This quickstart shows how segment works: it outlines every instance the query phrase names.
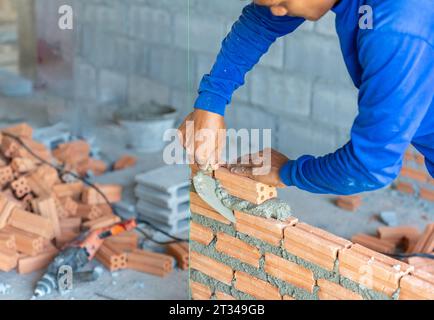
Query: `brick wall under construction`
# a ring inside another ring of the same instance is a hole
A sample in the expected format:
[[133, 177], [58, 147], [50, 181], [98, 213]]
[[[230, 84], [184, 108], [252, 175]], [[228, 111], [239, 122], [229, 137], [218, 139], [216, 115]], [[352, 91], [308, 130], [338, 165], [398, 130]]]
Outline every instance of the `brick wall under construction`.
[[[216, 212], [201, 199], [192, 188], [191, 197], [191, 207], [192, 215], [190, 241], [190, 289], [192, 299], [219, 299], [223, 300], [238, 299], [307, 300], [327, 300], [334, 299], [349, 300], [356, 299], [375, 300], [379, 299], [410, 300], [434, 299], [434, 276], [404, 263], [305, 223], [292, 216], [282, 220], [234, 210], [236, 224], [232, 223]], [[243, 186], [254, 185], [252, 189], [261, 190], [261, 185], [250, 179], [229, 174], [220, 180], [221, 185]], [[242, 195], [244, 189], [239, 186], [237, 196]]]

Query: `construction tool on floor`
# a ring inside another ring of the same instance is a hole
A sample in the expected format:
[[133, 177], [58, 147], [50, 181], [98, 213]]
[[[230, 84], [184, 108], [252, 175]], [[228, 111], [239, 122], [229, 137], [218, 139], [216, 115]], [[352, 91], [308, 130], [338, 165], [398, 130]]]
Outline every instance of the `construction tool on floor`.
[[217, 196], [215, 191], [217, 188], [217, 184], [216, 180], [206, 174], [202, 171], [199, 171], [193, 178], [193, 184], [196, 191], [199, 196], [210, 206], [224, 217], [235, 224], [236, 221], [235, 217], [232, 211], [223, 204]]
[[[73, 274], [79, 272], [86, 264], [92, 260], [105, 239], [134, 229], [137, 225], [136, 221], [132, 219], [107, 227], [91, 231], [85, 232], [70, 244], [67, 245], [48, 267], [46, 272], [42, 278], [37, 283], [34, 293], [34, 298], [42, 297], [51, 293], [54, 289], [58, 289], [62, 279], [66, 279], [65, 276], [69, 276], [71, 281], [68, 283], [72, 285], [72, 280]], [[64, 273], [65, 270], [70, 270], [68, 275]]]

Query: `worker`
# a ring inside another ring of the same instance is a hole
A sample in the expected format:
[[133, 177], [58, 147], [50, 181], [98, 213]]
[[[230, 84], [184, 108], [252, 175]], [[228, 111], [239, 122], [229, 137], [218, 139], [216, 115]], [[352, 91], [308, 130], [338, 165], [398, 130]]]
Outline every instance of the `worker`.
[[[271, 166], [279, 168], [264, 176], [253, 174], [252, 164], [237, 164], [230, 166], [232, 172], [274, 185], [294, 186], [312, 193], [347, 195], [379, 189], [388, 185], [399, 175], [405, 151], [411, 144], [425, 156], [425, 163], [430, 175], [434, 177], [434, 6], [431, 0], [256, 0], [244, 8], [241, 16], [223, 42], [221, 50], [210, 73], [204, 76], [200, 84], [199, 95], [194, 105], [195, 109], [185, 121], [194, 121], [194, 130], [207, 129], [212, 131], [225, 130], [224, 116], [226, 107], [230, 103], [233, 92], [243, 84], [246, 73], [251, 70], [276, 39], [294, 31], [306, 20], [316, 21], [331, 9], [336, 15], [336, 28], [346, 66], [354, 84], [359, 89], [358, 104], [358, 115], [353, 124], [349, 142], [333, 153], [320, 157], [306, 155], [291, 160], [280, 156]], [[194, 159], [203, 167], [219, 165], [215, 160], [220, 150], [199, 151], [200, 145], [195, 147]], [[373, 11], [372, 27], [361, 22], [363, 9], [368, 7]], [[179, 128], [184, 145], [193, 138], [186, 135], [186, 122]]]

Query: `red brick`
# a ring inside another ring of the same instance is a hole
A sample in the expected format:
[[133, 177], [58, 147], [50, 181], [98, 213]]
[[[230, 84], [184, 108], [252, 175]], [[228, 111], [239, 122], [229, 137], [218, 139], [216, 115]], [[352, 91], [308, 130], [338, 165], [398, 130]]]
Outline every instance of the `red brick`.
[[264, 202], [269, 199], [277, 197], [277, 193], [276, 188], [263, 184], [249, 178], [241, 176], [231, 173], [228, 169], [224, 168], [220, 168], [213, 173], [215, 177], [221, 184], [226, 191], [232, 195], [255, 204], [260, 204]]
[[348, 211], [355, 211], [360, 207], [362, 203], [362, 199], [361, 196], [339, 196], [336, 201], [336, 205], [341, 208]]
[[382, 239], [377, 238], [369, 235], [363, 234], [358, 234], [354, 236], [350, 239], [354, 242], [381, 253], [389, 254], [394, 253], [396, 248], [396, 244], [390, 241], [389, 241]]
[[235, 288], [238, 290], [248, 294], [259, 300], [282, 300], [282, 297], [279, 292], [279, 289], [269, 283], [254, 277], [246, 273], [239, 271], [235, 271]]
[[318, 295], [320, 300], [363, 300], [362, 296], [343, 287], [338, 284], [329, 281], [324, 279], [319, 279], [317, 282], [319, 289]]
[[400, 294], [399, 299], [430, 300], [434, 300], [434, 275], [426, 272], [420, 271], [415, 271], [410, 274], [405, 276], [401, 279], [400, 286], [401, 290]]
[[319, 265], [328, 270], [332, 271], [337, 257], [338, 250], [350, 246], [351, 242], [320, 229], [308, 225], [303, 223], [299, 223], [295, 226], [287, 227], [284, 232], [284, 248], [289, 252], [306, 260]]
[[295, 286], [303, 289], [309, 292], [313, 293], [315, 285], [315, 280], [312, 271], [309, 270], [292, 262], [282, 258], [270, 253], [266, 253], [265, 258], [265, 272], [273, 276], [291, 284]]
[[281, 221], [274, 219], [269, 219], [255, 216], [241, 212], [235, 211], [236, 222], [235, 227], [237, 231], [271, 244], [276, 246], [280, 246], [281, 241], [283, 238], [283, 231], [286, 227], [291, 226], [298, 222], [298, 219], [291, 217], [285, 221]]
[[217, 212], [201, 199], [198, 194], [194, 193], [195, 192], [190, 192], [190, 209], [192, 213], [198, 214], [217, 221], [224, 224], [231, 224], [231, 222]]
[[406, 238], [410, 240], [418, 239], [420, 235], [420, 234], [419, 230], [415, 227], [409, 226], [400, 226], [396, 227], [378, 227], [377, 231], [379, 238], [384, 240], [388, 240], [397, 244], [401, 242]]
[[212, 293], [210, 288], [200, 283], [194, 281], [190, 281], [190, 287], [193, 301], [194, 300], [210, 300], [211, 298]]
[[434, 249], [434, 223], [432, 223], [427, 225], [423, 233], [420, 237], [415, 245], [412, 249], [413, 254], [414, 253], [431, 253]]
[[408, 183], [400, 181], [396, 183], [395, 187], [398, 191], [409, 194], [414, 194], [415, 192], [413, 185], [410, 183]]
[[401, 262], [359, 245], [355, 244], [349, 249], [340, 250], [339, 255], [339, 273], [344, 276], [367, 287], [391, 296], [398, 288], [399, 281], [402, 276], [413, 270], [413, 268], [407, 264]]
[[216, 250], [223, 253], [228, 255], [243, 262], [251, 265], [259, 269], [259, 259], [261, 258], [261, 254], [257, 248], [229, 235], [219, 232], [217, 236]]
[[197, 223], [192, 221], [190, 225], [190, 239], [194, 241], [198, 242], [204, 245], [209, 245], [212, 240], [213, 240], [214, 236], [214, 235], [212, 230]]
[[220, 291], [216, 291], [215, 294], [216, 299], [219, 300], [229, 301], [230, 300], [235, 300], [237, 299], [233, 297], [233, 296]]
[[427, 189], [425, 188], [421, 188], [420, 191], [420, 198], [433, 202], [434, 202], [434, 190]]
[[403, 167], [401, 171], [401, 176], [405, 177], [421, 182], [426, 182], [428, 178], [427, 173], [422, 171], [418, 170], [408, 167]]
[[197, 270], [209, 276], [210, 277], [222, 282], [230, 286], [233, 278], [233, 272], [232, 268], [224, 264], [214, 260], [213, 259], [193, 251], [190, 251], [190, 268]]

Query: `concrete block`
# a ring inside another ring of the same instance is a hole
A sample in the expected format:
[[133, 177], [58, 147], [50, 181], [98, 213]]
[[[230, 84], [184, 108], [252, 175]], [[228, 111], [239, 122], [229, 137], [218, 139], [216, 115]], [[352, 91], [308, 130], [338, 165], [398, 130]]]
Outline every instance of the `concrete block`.
[[178, 190], [176, 198], [170, 195], [163, 192], [158, 191], [155, 189], [146, 187], [142, 185], [137, 185], [134, 191], [137, 198], [161, 207], [170, 209], [178, 207], [181, 204], [189, 201], [189, 186]]
[[292, 159], [296, 159], [301, 156], [307, 154], [318, 156], [324, 155], [336, 151], [336, 144], [335, 131], [323, 126], [320, 126], [308, 120], [304, 121], [300, 121], [284, 118], [279, 118], [278, 123], [278, 150]]
[[183, 14], [177, 14], [174, 19], [174, 42], [176, 46], [188, 50], [206, 52], [214, 54], [217, 54], [220, 49], [222, 41], [224, 37], [224, 20], [211, 16], [205, 17], [201, 15], [196, 15], [190, 16]]
[[129, 36], [139, 38], [149, 43], [164, 44], [171, 44], [172, 40], [172, 19], [167, 10], [163, 10], [146, 7], [142, 5], [132, 5], [129, 10], [129, 19], [130, 23], [128, 32]]
[[249, 3], [246, 1], [226, 1], [204, 0], [199, 0], [195, 6], [195, 8], [198, 12], [202, 14], [215, 15], [221, 16], [230, 20], [236, 20], [241, 14], [243, 8]]
[[127, 29], [128, 25], [127, 6], [120, 2], [112, 1], [107, 5], [99, 3], [87, 3], [80, 13], [80, 20], [85, 23], [90, 23], [98, 26], [98, 28], [107, 32], [119, 34], [126, 34]]
[[169, 47], [161, 47], [153, 46], [150, 52], [150, 70], [149, 74], [151, 78], [170, 86], [171, 87], [183, 89], [194, 87], [196, 74], [195, 69], [194, 55], [182, 49], [176, 49]]
[[98, 89], [99, 101], [104, 103], [105, 102], [115, 101], [124, 102], [127, 100], [127, 76], [108, 70], [103, 69], [99, 72], [98, 79]]
[[344, 63], [338, 39], [336, 38], [323, 36], [313, 33], [297, 33], [286, 38], [285, 59], [285, 68], [290, 71], [299, 73], [311, 79], [316, 78], [331, 79], [348, 84], [350, 83], [350, 77]]
[[189, 170], [188, 166], [172, 165], [174, 166], [166, 166], [155, 169], [142, 174], [137, 175], [135, 178], [136, 183], [155, 189], [168, 194], [173, 197], [177, 197], [184, 194], [184, 189], [190, 185], [189, 174]]
[[283, 38], [279, 38], [270, 48], [268, 52], [262, 57], [259, 63], [260, 65], [264, 66], [273, 67], [279, 69], [283, 68], [284, 64], [284, 40]]
[[313, 119], [319, 122], [327, 125], [331, 125], [349, 130], [351, 127], [358, 112], [358, 92], [355, 87], [345, 86], [332, 82], [324, 82], [318, 81], [314, 83], [313, 92], [312, 111]]
[[134, 75], [129, 77], [128, 95], [128, 99], [129, 105], [136, 106], [153, 101], [160, 104], [168, 104], [170, 99], [170, 91], [168, 87], [164, 85], [150, 79]]
[[266, 108], [271, 112], [276, 114], [295, 115], [306, 116], [310, 115], [311, 85], [310, 80], [301, 76], [290, 75], [275, 71], [268, 68], [261, 68], [257, 67], [252, 73], [251, 98], [252, 103]]
[[97, 96], [97, 85], [96, 87], [97, 80], [97, 76], [96, 69], [91, 65], [81, 61], [76, 61], [74, 68], [74, 91], [76, 96], [82, 99], [91, 100], [96, 100]]
[[175, 209], [167, 209], [156, 206], [148, 202], [142, 201], [144, 200], [140, 200], [137, 204], [137, 211], [140, 215], [152, 218], [156, 221], [158, 221], [168, 225], [174, 225], [177, 221], [185, 219], [190, 216], [189, 208], [189, 204], [188, 202], [181, 204]]
[[189, 218], [182, 220], [176, 221], [178, 222], [174, 225], [165, 225], [158, 221], [150, 217], [145, 217], [143, 218], [152, 223], [164, 231], [172, 235], [177, 235], [182, 233], [189, 229], [189, 224], [190, 220]]
[[337, 35], [335, 25], [336, 14], [331, 11], [330, 11], [318, 21], [315, 23], [314, 30], [319, 33], [325, 35], [330, 36], [337, 37]]

